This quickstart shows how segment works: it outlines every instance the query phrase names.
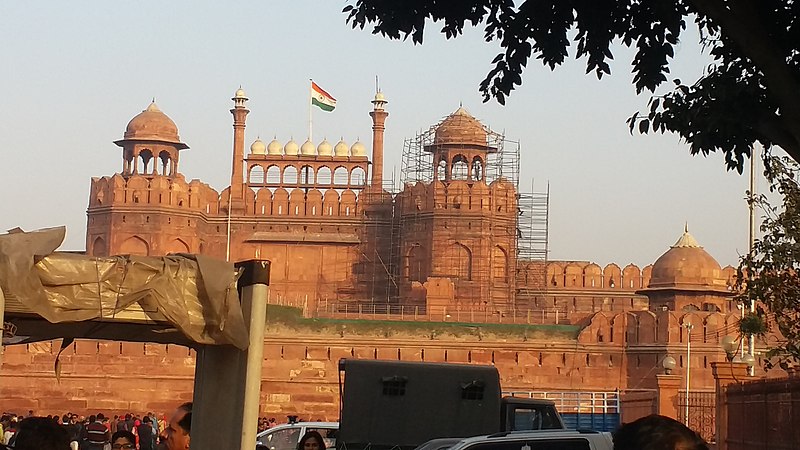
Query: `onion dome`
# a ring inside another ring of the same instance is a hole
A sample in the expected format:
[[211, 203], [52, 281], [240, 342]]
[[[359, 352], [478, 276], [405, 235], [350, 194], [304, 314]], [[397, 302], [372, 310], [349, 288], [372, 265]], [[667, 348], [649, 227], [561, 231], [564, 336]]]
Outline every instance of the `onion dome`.
[[334, 148], [335, 157], [336, 156], [348, 156], [349, 154], [349, 148], [347, 144], [346, 144], [343, 140], [343, 139], [338, 142]]
[[434, 144], [467, 144], [483, 146], [487, 146], [487, 132], [484, 126], [475, 118], [466, 111], [463, 107], [459, 107], [456, 111], [447, 117], [436, 127]]
[[726, 281], [723, 276], [719, 263], [699, 245], [693, 236], [685, 229], [684, 233], [672, 247], [657, 259], [652, 268], [649, 288], [693, 288], [726, 290]]
[[174, 121], [161, 111], [153, 101], [146, 109], [131, 119], [126, 128], [124, 135], [124, 140], [139, 141], [155, 141], [178, 144], [183, 148], [189, 148], [181, 142], [178, 133], [178, 129]]
[[259, 140], [261, 139], [257, 139], [251, 144], [250, 149], [250, 153], [256, 155], [264, 155], [266, 152], [266, 146], [263, 141]]
[[297, 155], [299, 151], [299, 147], [297, 143], [293, 140], [289, 140], [291, 141], [287, 142], [284, 148], [284, 154], [287, 155], [293, 156]]
[[351, 156], [356, 157], [366, 157], [366, 150], [364, 145], [359, 141], [357, 141], [352, 145], [350, 150], [351, 154]]
[[332, 146], [327, 140], [323, 140], [319, 145], [317, 148], [317, 151], [318, 155], [323, 156], [331, 156], [333, 151], [333, 147]]
[[281, 155], [281, 153], [282, 147], [280, 143], [277, 139], [273, 139], [267, 146], [267, 154], [272, 155]]
[[240, 87], [240, 88], [236, 90], [234, 97], [234, 99], [247, 99], [245, 91]]
[[316, 154], [315, 150], [316, 150], [314, 145], [310, 140], [306, 140], [300, 149], [301, 154], [305, 156], [313, 156]]

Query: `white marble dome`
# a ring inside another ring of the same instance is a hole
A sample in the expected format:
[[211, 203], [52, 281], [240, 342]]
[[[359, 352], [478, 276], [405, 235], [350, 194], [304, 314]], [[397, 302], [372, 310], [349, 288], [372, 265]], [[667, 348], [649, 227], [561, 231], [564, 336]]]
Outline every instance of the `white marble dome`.
[[342, 140], [341, 140], [335, 145], [334, 150], [335, 156], [348, 156], [349, 154], [349, 148], [347, 144]]
[[286, 155], [295, 156], [293, 155], [298, 155], [299, 150], [299, 146], [298, 145], [294, 140], [289, 140], [284, 147], [284, 154]]
[[351, 156], [356, 157], [365, 157], [366, 155], [366, 149], [364, 145], [359, 141], [357, 141], [357, 142], [353, 144], [350, 150], [351, 152]]
[[321, 156], [328, 156], [332, 155], [333, 149], [332, 145], [326, 140], [324, 140], [318, 145], [317, 150], [317, 154]]
[[281, 155], [282, 151], [282, 146], [280, 142], [276, 139], [273, 139], [267, 146], [267, 154], [272, 155]]
[[312, 156], [316, 154], [316, 148], [313, 143], [309, 140], [306, 140], [302, 145], [300, 149], [301, 154], [305, 156]]
[[261, 139], [257, 139], [251, 144], [250, 149], [250, 153], [256, 155], [264, 155], [266, 152], [266, 146], [263, 141], [259, 140]]

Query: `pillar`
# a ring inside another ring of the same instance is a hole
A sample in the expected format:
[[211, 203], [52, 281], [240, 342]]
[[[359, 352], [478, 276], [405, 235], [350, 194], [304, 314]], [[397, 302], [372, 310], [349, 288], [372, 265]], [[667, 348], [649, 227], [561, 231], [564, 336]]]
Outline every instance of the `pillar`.
[[739, 362], [711, 362], [712, 371], [715, 382], [716, 398], [716, 414], [715, 431], [717, 450], [727, 450], [728, 446], [727, 440], [728, 434], [728, 412], [726, 390], [727, 386], [733, 383], [740, 383], [749, 379], [748, 374], [748, 364]]
[[251, 260], [236, 264], [245, 270], [238, 283], [243, 315], [249, 330], [249, 347], [243, 351], [229, 345], [205, 345], [198, 348], [196, 360], [192, 425], [192, 450], [242, 449], [250, 450], [254, 449], [260, 400], [261, 374], [270, 262]]
[[679, 375], [656, 374], [657, 386], [657, 414], [672, 418], [678, 420], [678, 398], [679, 390], [682, 384], [682, 377]]
[[372, 102], [374, 106], [373, 111], [369, 113], [373, 121], [372, 159], [372, 163], [371, 186], [375, 189], [381, 190], [383, 181], [383, 164], [384, 142], [385, 121], [388, 116], [388, 112], [384, 111], [384, 107], [387, 102], [383, 94], [379, 91]]
[[244, 91], [241, 88], [236, 91], [235, 95], [232, 99], [234, 102], [234, 108], [230, 110], [234, 119], [233, 126], [234, 130], [232, 171], [230, 188], [231, 202], [228, 206], [232, 212], [244, 213], [245, 208], [244, 199], [244, 176], [243, 172], [245, 139], [244, 135], [246, 120], [249, 111], [246, 107], [247, 98]]

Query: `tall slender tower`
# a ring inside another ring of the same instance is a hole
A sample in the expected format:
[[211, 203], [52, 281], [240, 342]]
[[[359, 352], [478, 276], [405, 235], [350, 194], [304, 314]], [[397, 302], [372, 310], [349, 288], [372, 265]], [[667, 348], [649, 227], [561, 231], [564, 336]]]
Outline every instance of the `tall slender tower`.
[[378, 91], [372, 101], [374, 107], [370, 114], [373, 121], [372, 160], [372, 166], [371, 185], [373, 189], [382, 189], [383, 175], [383, 160], [385, 121], [389, 113], [384, 110], [384, 106], [388, 103], [381, 91]]
[[229, 206], [232, 212], [243, 212], [245, 207], [244, 202], [244, 178], [243, 174], [244, 158], [246, 117], [250, 111], [246, 107], [247, 98], [244, 90], [240, 87], [236, 92], [232, 99], [234, 102], [234, 108], [230, 110], [234, 118], [233, 125], [234, 132], [233, 147], [233, 162], [230, 188], [231, 196], [231, 205]]

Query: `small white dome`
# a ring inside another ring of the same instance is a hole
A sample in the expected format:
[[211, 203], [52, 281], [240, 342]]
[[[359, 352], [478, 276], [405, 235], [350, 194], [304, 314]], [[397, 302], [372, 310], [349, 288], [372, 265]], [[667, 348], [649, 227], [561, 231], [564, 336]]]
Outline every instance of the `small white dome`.
[[250, 148], [250, 152], [251, 154], [262, 155], [266, 153], [266, 146], [263, 141], [259, 140], [261, 139], [257, 139], [251, 144]]
[[287, 142], [284, 148], [284, 154], [293, 156], [298, 154], [299, 148], [298, 144], [293, 140], [289, 140], [291, 141]]
[[348, 156], [349, 154], [349, 148], [347, 144], [342, 140], [340, 140], [336, 145], [334, 149], [334, 152], [336, 156]]
[[240, 87], [240, 88], [236, 90], [234, 97], [235, 98], [242, 98], [247, 99], [245, 91]]
[[359, 141], [358, 141], [352, 145], [351, 150], [351, 156], [356, 157], [365, 157], [366, 155], [366, 149], [364, 145]]
[[279, 155], [281, 154], [282, 146], [278, 140], [277, 139], [273, 139], [267, 146], [267, 153], [270, 155]]
[[314, 145], [310, 140], [306, 140], [300, 149], [301, 154], [305, 156], [312, 156], [316, 154], [315, 150], [316, 150]]
[[326, 140], [323, 140], [319, 145], [317, 148], [317, 153], [322, 156], [328, 156], [332, 155], [333, 148], [331, 144]]

